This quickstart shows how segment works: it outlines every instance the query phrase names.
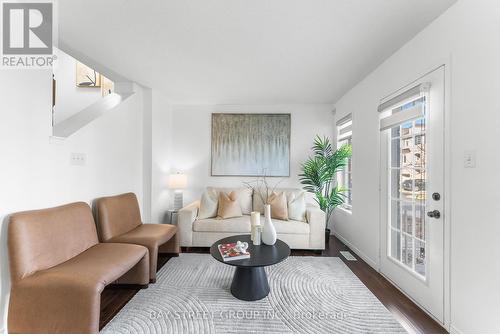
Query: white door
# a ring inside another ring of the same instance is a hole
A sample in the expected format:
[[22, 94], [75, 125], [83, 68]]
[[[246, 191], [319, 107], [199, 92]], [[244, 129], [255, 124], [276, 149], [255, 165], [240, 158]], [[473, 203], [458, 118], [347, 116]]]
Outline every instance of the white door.
[[443, 324], [444, 303], [444, 190], [444, 65], [414, 83], [401, 93], [383, 103], [381, 109], [381, 157], [381, 273], [391, 281], [437, 320]]

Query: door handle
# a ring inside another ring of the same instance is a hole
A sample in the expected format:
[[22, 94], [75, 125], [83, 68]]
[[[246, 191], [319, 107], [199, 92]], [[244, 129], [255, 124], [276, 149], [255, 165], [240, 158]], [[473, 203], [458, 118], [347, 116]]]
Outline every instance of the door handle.
[[439, 219], [441, 215], [439, 210], [435, 210], [427, 212], [427, 216], [432, 218]]

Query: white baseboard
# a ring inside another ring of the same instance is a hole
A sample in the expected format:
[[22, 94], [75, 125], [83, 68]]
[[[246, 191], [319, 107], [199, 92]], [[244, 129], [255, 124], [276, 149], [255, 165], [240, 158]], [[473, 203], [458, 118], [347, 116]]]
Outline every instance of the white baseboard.
[[359, 250], [359, 249], [346, 239], [336, 232], [334, 231], [333, 235], [334, 235], [347, 246], [357, 255], [362, 259], [369, 265], [374, 269], [377, 271], [379, 270], [379, 266], [377, 262], [372, 259]]
[[450, 334], [464, 334], [463, 332], [454, 326], [452, 325], [450, 325]]

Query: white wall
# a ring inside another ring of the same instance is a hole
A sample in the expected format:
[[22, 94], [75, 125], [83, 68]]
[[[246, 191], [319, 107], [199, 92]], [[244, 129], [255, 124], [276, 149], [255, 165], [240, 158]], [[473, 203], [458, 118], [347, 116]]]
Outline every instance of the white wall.
[[[143, 193], [143, 174], [142, 92], [138, 92], [116, 108], [80, 130], [64, 141], [54, 141], [49, 139], [51, 132], [51, 72], [46, 70], [0, 70], [0, 153], [0, 222], [2, 223], [0, 233], [0, 333], [5, 327], [5, 318], [8, 300], [9, 280], [6, 233], [7, 229], [6, 215], [15, 211], [53, 206], [74, 201], [84, 201], [89, 202], [96, 197], [131, 191], [136, 192], [142, 203]], [[86, 153], [87, 157], [87, 166], [70, 166], [70, 152]]]
[[152, 195], [152, 150], [153, 138], [152, 134], [153, 128], [153, 120], [152, 116], [153, 111], [152, 92], [152, 88], [141, 87], [142, 93], [142, 114], [143, 118], [142, 127], [142, 162], [143, 176], [142, 178], [143, 194], [142, 218], [144, 223], [151, 223], [151, 215], [152, 205], [151, 201]]
[[[169, 191], [167, 187], [168, 173], [181, 171], [188, 175], [188, 188], [184, 193], [184, 205], [199, 198], [206, 186], [243, 186], [242, 181], [251, 179], [239, 177], [210, 177], [211, 127], [211, 112], [286, 113], [291, 113], [291, 172], [290, 177], [284, 178], [280, 185], [284, 187], [300, 187], [298, 175], [300, 171], [300, 163], [306, 160], [309, 154], [314, 138], [318, 134], [332, 137], [334, 120], [331, 105], [321, 105], [174, 105], [170, 107], [157, 107], [160, 111], [153, 116], [156, 132], [156, 139], [153, 145], [153, 160], [157, 170], [156, 177], [158, 181], [153, 180], [153, 187], [159, 187], [153, 197], [153, 203], [157, 202], [157, 208], [153, 210], [153, 216], [161, 217], [169, 206], [171, 200], [168, 196]], [[276, 182], [282, 178], [271, 178], [271, 183]], [[159, 105], [167, 106], [166, 101], [162, 104], [158, 101]]]
[[152, 180], [151, 192], [152, 190], [151, 207], [152, 216], [151, 218], [153, 223], [168, 222], [168, 218], [165, 211], [172, 207], [170, 202], [171, 198], [171, 193], [167, 187], [168, 177], [170, 173], [172, 157], [171, 158], [172, 135], [172, 106], [161, 92], [154, 90], [152, 93]]
[[[353, 156], [353, 216], [338, 211], [335, 216], [335, 231], [378, 266], [379, 259], [378, 184], [378, 162], [379, 142], [377, 106], [380, 99], [414, 80], [433, 67], [448, 60], [449, 81], [445, 84], [451, 87], [449, 125], [446, 131], [451, 135], [449, 156], [450, 160], [447, 171], [451, 181], [450, 205], [451, 215], [447, 217], [451, 230], [451, 333], [476, 334], [500, 333], [498, 318], [500, 311], [500, 287], [498, 283], [500, 274], [498, 238], [500, 231], [499, 191], [498, 167], [500, 163], [497, 134], [500, 118], [498, 99], [500, 88], [500, 44], [497, 39], [500, 28], [500, 2], [491, 0], [461, 0], [339, 100], [336, 105], [339, 118], [350, 112], [354, 113]], [[464, 169], [463, 156], [465, 150], [477, 150], [477, 167], [473, 169]]]
[[57, 57], [54, 68], [54, 76], [56, 80], [56, 105], [54, 118], [56, 123], [59, 123], [100, 99], [102, 96], [100, 87], [76, 87], [76, 60], [72, 57], [57, 48], [53, 51]]

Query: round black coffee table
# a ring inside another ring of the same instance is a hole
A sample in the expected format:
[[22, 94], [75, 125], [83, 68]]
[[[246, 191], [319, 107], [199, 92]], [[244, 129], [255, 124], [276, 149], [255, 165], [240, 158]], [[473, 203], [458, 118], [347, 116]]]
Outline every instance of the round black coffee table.
[[[251, 301], [259, 300], [267, 296], [270, 290], [266, 273], [264, 267], [276, 264], [287, 258], [290, 254], [290, 248], [286, 243], [278, 239], [274, 245], [270, 246], [262, 244], [255, 247], [250, 239], [250, 235], [236, 235], [219, 240], [212, 245], [210, 249], [211, 255], [217, 260], [225, 264], [236, 267], [231, 286], [231, 294], [240, 300]], [[229, 261], [225, 262], [222, 258], [218, 248], [219, 244], [235, 243], [236, 241], [248, 242], [248, 247], [251, 257], [247, 259]]]

